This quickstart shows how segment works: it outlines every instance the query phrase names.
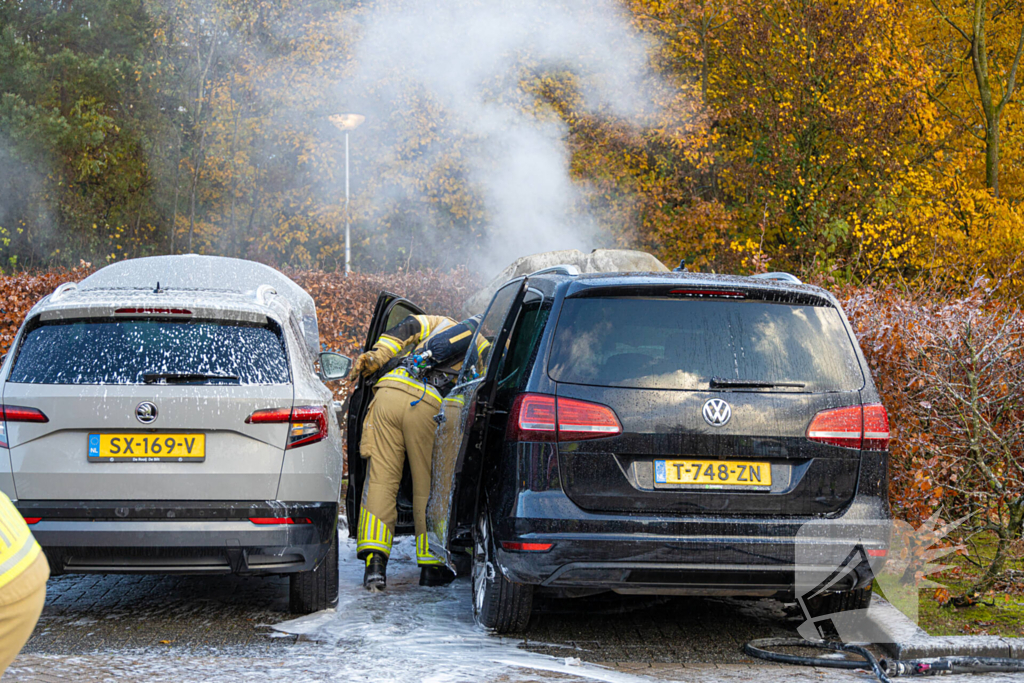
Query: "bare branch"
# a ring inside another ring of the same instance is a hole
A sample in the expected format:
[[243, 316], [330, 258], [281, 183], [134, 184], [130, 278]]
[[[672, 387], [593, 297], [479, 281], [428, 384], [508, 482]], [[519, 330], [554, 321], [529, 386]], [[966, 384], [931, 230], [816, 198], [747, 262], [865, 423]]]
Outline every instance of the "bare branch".
[[1000, 111], [1009, 102], [1014, 93], [1016, 85], [1016, 77], [1024, 49], [1024, 26], [1022, 26], [1021, 33], [1012, 66], [1010, 70], [1005, 93], [999, 105]]
[[940, 15], [944, 21], [954, 29], [969, 43], [973, 43], [973, 37], [969, 35], [960, 28], [939, 5], [936, 0], [930, 0], [932, 5]]

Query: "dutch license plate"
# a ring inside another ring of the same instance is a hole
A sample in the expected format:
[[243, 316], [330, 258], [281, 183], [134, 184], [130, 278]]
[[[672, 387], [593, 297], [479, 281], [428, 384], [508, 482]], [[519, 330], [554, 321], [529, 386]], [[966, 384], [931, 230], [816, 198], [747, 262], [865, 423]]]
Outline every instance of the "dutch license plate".
[[705, 488], [710, 487], [770, 487], [772, 482], [770, 463], [764, 462], [705, 460], [655, 460], [655, 485], [685, 486]]
[[88, 434], [88, 461], [93, 462], [200, 462], [205, 460], [205, 435], [184, 433], [156, 433], [152, 434]]

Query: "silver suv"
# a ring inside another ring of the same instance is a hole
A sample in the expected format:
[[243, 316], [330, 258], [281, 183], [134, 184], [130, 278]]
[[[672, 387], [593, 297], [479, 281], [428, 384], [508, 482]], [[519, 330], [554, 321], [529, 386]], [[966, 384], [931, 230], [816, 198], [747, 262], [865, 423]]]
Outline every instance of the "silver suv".
[[53, 573], [290, 574], [290, 610], [300, 614], [327, 608], [337, 601], [338, 567], [337, 521], [342, 481], [342, 448], [336, 402], [324, 382], [346, 376], [350, 359], [335, 353], [320, 353], [315, 307], [311, 296], [282, 274], [262, 264], [227, 258], [188, 255], [136, 259], [108, 266], [77, 284], [63, 284], [31, 309], [0, 368], [0, 487], [16, 504], [44, 549]]

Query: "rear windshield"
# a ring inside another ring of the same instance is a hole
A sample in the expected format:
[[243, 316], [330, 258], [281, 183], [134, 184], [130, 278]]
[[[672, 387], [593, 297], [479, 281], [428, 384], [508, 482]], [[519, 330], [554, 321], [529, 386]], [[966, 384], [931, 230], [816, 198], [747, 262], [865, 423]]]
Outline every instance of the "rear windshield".
[[763, 383], [760, 389], [817, 392], [858, 390], [865, 384], [855, 351], [839, 312], [835, 308], [754, 301], [692, 300], [626, 297], [565, 299], [556, 329], [549, 364], [549, 374], [555, 381], [591, 385], [665, 389], [709, 390], [737, 382]]
[[115, 321], [80, 321], [42, 325], [28, 332], [19, 351], [8, 381], [19, 383], [91, 385], [99, 384], [232, 384], [253, 385], [288, 384], [290, 377], [283, 343], [279, 331], [265, 327], [228, 323], [148, 320], [119, 320]]

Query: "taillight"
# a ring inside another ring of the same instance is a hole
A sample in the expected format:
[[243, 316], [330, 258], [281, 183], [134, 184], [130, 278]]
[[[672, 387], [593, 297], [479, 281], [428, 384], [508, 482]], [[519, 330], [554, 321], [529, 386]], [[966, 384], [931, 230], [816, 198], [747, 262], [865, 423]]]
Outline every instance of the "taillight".
[[558, 435], [559, 441], [573, 441], [610, 436], [621, 433], [621, 426], [613, 410], [606, 406], [572, 399], [558, 398], [556, 402], [556, 409], [558, 421]]
[[556, 441], [556, 414], [555, 397], [546, 395], [522, 394], [515, 401], [510, 417], [509, 439], [515, 441], [527, 440], [546, 441]]
[[7, 421], [18, 422], [29, 422], [44, 423], [48, 422], [48, 418], [40, 410], [33, 408], [14, 406], [0, 406], [0, 416]]
[[881, 404], [861, 405], [822, 411], [815, 416], [807, 430], [807, 438], [814, 441], [853, 449], [876, 450], [887, 450], [890, 437], [886, 410]]
[[871, 557], [887, 557], [887, 549], [883, 548], [873, 548], [871, 549], [867, 549], [867, 555]]
[[264, 409], [255, 411], [245, 419], [245, 424], [257, 424], [280, 423], [288, 422], [291, 420], [292, 408], [281, 408], [277, 409]]
[[575, 441], [613, 436], [621, 433], [621, 426], [613, 410], [605, 405], [572, 399], [536, 394], [523, 394], [517, 397], [510, 415], [507, 433], [507, 439], [514, 441]]
[[25, 517], [24, 520], [27, 525], [33, 525], [41, 521], [42, 517]]
[[305, 524], [312, 524], [311, 520], [308, 518], [249, 518], [249, 522], [259, 525], [282, 525]]
[[25, 422], [44, 423], [48, 422], [48, 418], [39, 409], [16, 406], [0, 406], [0, 439], [0, 447], [6, 448], [9, 447], [6, 430], [6, 422]]
[[670, 291], [670, 294], [677, 295], [704, 297], [713, 297], [736, 298], [742, 299], [746, 297], [745, 293], [738, 291], [732, 291], [709, 289], [675, 289]]
[[290, 409], [286, 408], [256, 410], [244, 421], [248, 424], [290, 423], [288, 438], [286, 449], [296, 448], [323, 440], [328, 435], [327, 422], [327, 409], [322, 406], [304, 406]]
[[553, 543], [510, 542], [504, 540], [501, 544], [503, 549], [507, 551], [520, 552], [544, 552], [548, 551], [553, 547]]
[[864, 439], [862, 448], [866, 450], [887, 450], [889, 445], [890, 437], [889, 423], [886, 409], [880, 404], [864, 405]]
[[171, 308], [122, 308], [114, 310], [116, 315], [192, 315], [192, 311], [187, 309]]

